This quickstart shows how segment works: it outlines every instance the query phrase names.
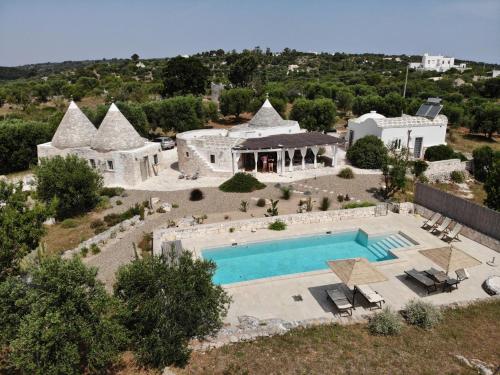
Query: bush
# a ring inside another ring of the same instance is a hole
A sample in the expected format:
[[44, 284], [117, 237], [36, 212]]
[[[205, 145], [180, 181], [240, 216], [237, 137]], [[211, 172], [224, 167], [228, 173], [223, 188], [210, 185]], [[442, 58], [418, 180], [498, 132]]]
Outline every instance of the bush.
[[340, 194], [338, 194], [337, 196], [337, 200], [340, 204], [341, 203], [344, 201], [344, 195]]
[[239, 192], [237, 193], [251, 192], [262, 189], [266, 187], [266, 185], [260, 182], [254, 177], [248, 173], [238, 172], [229, 179], [219, 186], [219, 190], [226, 192]]
[[190, 193], [189, 201], [199, 201], [203, 199], [204, 197], [204, 196], [203, 192], [199, 189], [193, 189]]
[[289, 200], [291, 197], [292, 193], [292, 189], [288, 186], [281, 188], [281, 194], [282, 192], [281, 198], [285, 200]]
[[368, 324], [368, 328], [371, 333], [375, 335], [397, 335], [401, 332], [402, 324], [397, 314], [393, 312], [388, 308], [384, 308], [382, 312], [377, 313], [370, 319]]
[[74, 228], [78, 226], [78, 222], [76, 220], [72, 219], [66, 219], [61, 222], [61, 227], [66, 229], [69, 228]]
[[265, 207], [266, 205], [266, 200], [263, 198], [259, 198], [256, 203], [257, 206], [260, 207]]
[[454, 151], [450, 146], [446, 145], [438, 145], [436, 146], [432, 146], [427, 148], [424, 155], [424, 159], [428, 161], [436, 161], [452, 159], [457, 158], [457, 156]]
[[94, 208], [99, 201], [99, 192], [102, 186], [102, 177], [97, 171], [90, 167], [87, 161], [74, 155], [69, 155], [64, 158], [60, 156], [56, 156], [50, 159], [41, 159], [39, 166], [35, 167], [34, 174], [37, 186], [37, 195], [43, 202], [52, 202], [55, 198], [57, 203], [56, 212], [57, 219], [62, 219], [84, 213]]
[[96, 254], [100, 253], [101, 251], [100, 247], [97, 244], [93, 243], [90, 247], [91, 253], [95, 255]]
[[463, 183], [465, 180], [465, 175], [462, 171], [454, 170], [456, 171], [452, 171], [450, 175], [451, 180], [456, 183]]
[[249, 204], [248, 201], [242, 200], [240, 203], [240, 211], [245, 212], [247, 212]]
[[25, 121], [16, 119], [0, 121], [0, 175], [28, 169], [32, 165], [36, 165], [37, 161], [37, 145], [42, 143], [49, 142], [52, 138], [56, 128], [54, 124], [42, 122]]
[[123, 204], [124, 203], [120, 200], [117, 200], [116, 203], [117, 206], [119, 206]]
[[387, 158], [387, 149], [383, 143], [382, 140], [375, 136], [369, 135], [357, 140], [348, 150], [346, 156], [349, 161], [356, 167], [366, 169], [377, 169], [381, 168]]
[[415, 325], [421, 328], [429, 329], [436, 325], [442, 318], [442, 314], [439, 308], [430, 303], [418, 300], [411, 300], [405, 305], [404, 312], [404, 316], [408, 324]]
[[82, 247], [80, 250], [81, 255], [84, 257], [86, 257], [88, 253], [89, 249], [86, 247]]
[[120, 187], [102, 187], [99, 193], [102, 196], [106, 196], [110, 198], [121, 195], [124, 191], [124, 189]]
[[361, 202], [357, 202], [347, 203], [342, 206], [343, 209], [349, 209], [365, 207], [375, 206], [375, 204], [371, 202], [367, 201], [363, 201]]
[[330, 208], [331, 204], [331, 201], [329, 197], [323, 197], [320, 204], [320, 210], [322, 211], [326, 211]]
[[412, 167], [413, 173], [417, 178], [423, 175], [423, 173], [427, 170], [428, 166], [428, 164], [423, 160], [415, 160], [413, 163], [413, 169]]
[[491, 147], [487, 146], [483, 146], [473, 150], [473, 154], [474, 174], [475, 179], [482, 182], [486, 181], [487, 176], [490, 169], [492, 168], [495, 157], [495, 153]]
[[354, 178], [354, 174], [351, 168], [347, 167], [345, 168], [344, 168], [339, 172], [337, 176], [341, 178], [348, 179], [352, 179]]
[[277, 220], [269, 224], [268, 229], [276, 231], [286, 230], [287, 224], [280, 220]]

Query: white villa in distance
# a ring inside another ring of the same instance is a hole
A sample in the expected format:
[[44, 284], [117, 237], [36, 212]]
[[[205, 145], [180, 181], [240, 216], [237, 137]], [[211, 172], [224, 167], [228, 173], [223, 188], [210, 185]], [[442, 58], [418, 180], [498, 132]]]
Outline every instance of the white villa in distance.
[[69, 154], [74, 154], [88, 161], [90, 166], [100, 171], [103, 177], [105, 186], [130, 187], [159, 173], [161, 158], [161, 146], [157, 143], [149, 142], [140, 136], [130, 123], [113, 103], [109, 109], [98, 130], [72, 100], [51, 141], [37, 146], [38, 159], [59, 155], [64, 157]]
[[450, 69], [454, 68], [460, 71], [464, 71], [466, 68], [466, 64], [462, 63], [459, 65], [455, 65], [455, 58], [439, 55], [432, 56], [426, 53], [422, 56], [422, 60], [419, 64], [418, 62], [408, 64], [410, 65], [408, 66], [413, 69], [428, 71], [445, 72]]
[[438, 114], [442, 108], [439, 98], [429, 98], [427, 102], [422, 105], [418, 111], [416, 116], [404, 115], [400, 117], [388, 118], [374, 111], [365, 114], [357, 118], [348, 120], [348, 145], [349, 147], [359, 139], [369, 135], [374, 135], [381, 139], [385, 145], [392, 145], [397, 149], [408, 148], [413, 158], [422, 158], [427, 147], [438, 145], [445, 144], [446, 131], [448, 120], [446, 116]]
[[323, 163], [318, 162], [318, 154], [321, 148], [332, 154], [332, 165], [335, 165], [338, 138], [316, 132], [308, 132], [300, 127], [298, 121], [284, 120], [267, 99], [255, 115], [248, 123], [235, 126], [230, 129], [203, 129], [184, 132], [176, 135], [179, 169], [183, 173], [188, 175], [215, 176], [222, 176], [231, 175], [240, 171], [245, 171], [255, 173], [260, 172], [284, 174], [299, 170], [323, 167]]

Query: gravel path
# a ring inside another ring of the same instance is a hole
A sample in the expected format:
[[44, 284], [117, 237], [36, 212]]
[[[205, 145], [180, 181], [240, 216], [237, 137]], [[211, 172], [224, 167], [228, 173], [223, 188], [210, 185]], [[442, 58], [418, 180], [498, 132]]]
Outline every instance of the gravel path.
[[[130, 262], [133, 258], [133, 242], [137, 244], [142, 238], [145, 233], [151, 232], [158, 227], [164, 225], [169, 219], [176, 221], [183, 217], [207, 215], [206, 223], [218, 222], [226, 220], [235, 220], [256, 217], [263, 217], [266, 212], [267, 207], [256, 207], [256, 198], [280, 199], [278, 206], [280, 214], [296, 213], [300, 199], [306, 198], [303, 194], [294, 193], [289, 201], [281, 199], [281, 191], [271, 183], [266, 188], [252, 193], [224, 193], [215, 188], [202, 188], [204, 199], [196, 202], [189, 201], [190, 189], [167, 192], [158, 192], [134, 190], [127, 190], [127, 197], [116, 197], [111, 200], [114, 204], [117, 200], [122, 200], [122, 205], [116, 206], [106, 212], [122, 212], [135, 203], [144, 201], [152, 197], [157, 197], [163, 202], [176, 203], [180, 207], [166, 213], [155, 213], [146, 217], [144, 223], [129, 230], [102, 247], [102, 253], [84, 259], [89, 264], [99, 268], [99, 278], [106, 283], [107, 288], [111, 288], [114, 281], [114, 275], [119, 266]], [[323, 196], [330, 196], [332, 204], [330, 209], [336, 209], [341, 207], [336, 198], [338, 194], [348, 194], [354, 200], [366, 200], [377, 201], [372, 192], [380, 186], [381, 178], [377, 175], [357, 175], [351, 180], [342, 179], [336, 176], [324, 176], [295, 182], [291, 184], [294, 190], [305, 192], [310, 190], [314, 205], [314, 211], [318, 210], [318, 205]], [[249, 201], [249, 208], [246, 213], [239, 210], [241, 200]]]

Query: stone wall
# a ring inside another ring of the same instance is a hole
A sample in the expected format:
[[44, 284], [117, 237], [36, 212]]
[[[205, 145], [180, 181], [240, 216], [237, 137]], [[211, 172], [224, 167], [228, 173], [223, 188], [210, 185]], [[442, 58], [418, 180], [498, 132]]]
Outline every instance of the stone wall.
[[267, 228], [269, 224], [277, 220], [281, 220], [288, 225], [295, 224], [309, 224], [335, 222], [348, 219], [372, 217], [376, 216], [376, 206], [351, 209], [344, 209], [316, 212], [275, 216], [276, 217], [255, 218], [251, 219], [200, 225], [195, 225], [182, 228], [159, 228], [153, 232], [153, 254], [160, 254], [161, 250], [161, 243], [164, 241], [169, 241], [178, 239], [182, 240], [196, 235], [205, 234], [209, 235], [211, 234], [228, 233], [231, 227], [236, 231], [248, 231]]
[[423, 174], [432, 182], [440, 181], [441, 182], [450, 180], [450, 176], [451, 172], [456, 171], [461, 171], [465, 174], [467, 174], [466, 167], [467, 162], [463, 162], [458, 159], [451, 159], [447, 160], [444, 160], [432, 162], [427, 162], [428, 166], [427, 170]]

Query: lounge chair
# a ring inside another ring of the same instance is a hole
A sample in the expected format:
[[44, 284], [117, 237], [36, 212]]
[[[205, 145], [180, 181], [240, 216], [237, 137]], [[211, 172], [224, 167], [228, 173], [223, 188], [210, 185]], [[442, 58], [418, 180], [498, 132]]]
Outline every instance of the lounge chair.
[[424, 222], [421, 228], [426, 229], [433, 228], [436, 224], [441, 218], [442, 216], [440, 213], [436, 212], [430, 218]]
[[435, 281], [437, 287], [437, 285], [442, 286], [442, 290], [444, 291], [448, 289], [450, 291], [454, 288], [458, 288], [458, 284], [459, 284], [461, 280], [453, 278], [448, 277], [448, 276], [444, 271], [440, 271], [433, 268], [429, 268], [431, 269], [424, 271], [427, 275]]
[[466, 268], [462, 268], [455, 271], [456, 275], [458, 280], [461, 281], [468, 279], [470, 276], [468, 271]]
[[327, 295], [334, 304], [339, 311], [339, 315], [340, 315], [344, 312], [348, 312], [347, 313], [352, 316], [352, 312], [353, 306], [345, 294], [341, 289], [336, 288], [332, 289], [326, 290]]
[[441, 224], [432, 228], [431, 231], [432, 233], [437, 234], [435, 233], [440, 234], [445, 231], [451, 223], [452, 221], [450, 218], [446, 217], [445, 217]]
[[[386, 303], [383, 297], [375, 291], [368, 285], [355, 285], [354, 288], [355, 294], [357, 290], [370, 304], [380, 307], [378, 308], [382, 308], [382, 303]], [[353, 303], [354, 301], [354, 296], [353, 298]]]
[[426, 289], [428, 295], [431, 291], [437, 291], [437, 287], [435, 282], [429, 277], [424, 273], [416, 270], [412, 269], [413, 270], [405, 271], [406, 277], [411, 279], [415, 281]]
[[451, 231], [447, 229], [443, 232], [443, 235], [442, 240], [446, 241], [451, 242], [455, 239], [459, 240], [458, 239], [458, 235], [461, 230], [463, 226], [460, 224], [458, 223], [457, 222]]

